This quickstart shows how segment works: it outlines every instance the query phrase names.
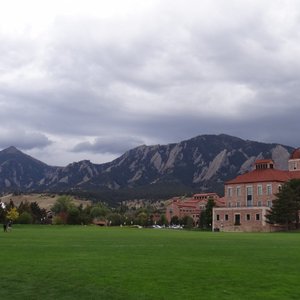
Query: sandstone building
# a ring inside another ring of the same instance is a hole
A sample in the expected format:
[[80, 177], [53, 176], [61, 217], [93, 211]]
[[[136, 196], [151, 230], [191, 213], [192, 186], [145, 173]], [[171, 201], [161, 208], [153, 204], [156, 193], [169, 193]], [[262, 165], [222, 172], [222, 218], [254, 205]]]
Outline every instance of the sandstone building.
[[272, 204], [276, 194], [281, 188], [284, 183], [291, 179], [296, 178], [300, 179], [300, 148], [292, 153], [288, 163], [288, 170], [278, 170], [272, 160], [259, 160], [255, 162], [254, 169], [247, 173], [240, 175], [233, 179], [225, 182], [225, 192], [224, 197], [225, 207], [217, 207], [213, 209], [213, 229], [223, 231], [272, 231], [276, 229], [266, 222], [266, 215]]
[[171, 224], [172, 217], [177, 216], [180, 220], [186, 216], [192, 217], [196, 227], [198, 224], [200, 215], [202, 210], [204, 210], [208, 200], [210, 198], [214, 199], [215, 203], [219, 206], [223, 205], [222, 199], [215, 193], [202, 193], [200, 194], [195, 194], [191, 197], [185, 198], [180, 197], [176, 197], [172, 198], [166, 208], [166, 215], [167, 221]]

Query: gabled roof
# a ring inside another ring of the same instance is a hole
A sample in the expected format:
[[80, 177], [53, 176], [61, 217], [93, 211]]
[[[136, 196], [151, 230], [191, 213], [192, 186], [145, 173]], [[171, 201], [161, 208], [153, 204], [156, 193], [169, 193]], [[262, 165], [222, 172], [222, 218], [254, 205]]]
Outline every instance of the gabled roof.
[[[285, 182], [291, 179], [291, 177], [290, 173], [292, 173], [292, 172], [280, 170], [272, 169], [262, 169], [258, 170], [254, 170], [244, 174], [240, 175], [233, 179], [226, 182], [225, 184], [233, 184], [246, 183], [267, 182]], [[293, 177], [296, 178], [300, 178], [300, 171], [298, 177]], [[297, 173], [299, 172], [294, 172]]]

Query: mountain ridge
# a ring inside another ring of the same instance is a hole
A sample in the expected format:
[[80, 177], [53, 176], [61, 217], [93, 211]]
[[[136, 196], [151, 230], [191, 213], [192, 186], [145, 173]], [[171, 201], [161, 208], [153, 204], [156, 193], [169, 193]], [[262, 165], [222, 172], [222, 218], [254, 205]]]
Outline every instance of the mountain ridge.
[[[293, 147], [272, 143], [264, 143], [242, 139], [224, 134], [218, 135], [201, 135], [180, 142], [163, 145], [154, 145], [150, 146], [142, 145], [127, 151], [113, 161], [101, 164], [95, 164], [87, 160], [71, 163], [64, 167], [50, 166], [24, 153], [12, 146], [0, 151], [0, 192], [7, 192], [15, 191], [28, 192], [38, 191], [49, 192], [96, 193], [105, 195], [105, 193], [115, 194], [125, 191], [131, 197], [135, 196], [134, 191], [138, 191], [146, 197], [152, 197], [154, 192], [157, 197], [165, 195], [164, 190], [170, 190], [170, 197], [173, 192], [212, 191], [222, 193], [224, 181], [231, 179], [238, 175], [250, 170], [255, 160], [262, 158], [272, 158], [279, 169], [287, 169], [287, 162]], [[147, 196], [146, 190], [153, 191]]]

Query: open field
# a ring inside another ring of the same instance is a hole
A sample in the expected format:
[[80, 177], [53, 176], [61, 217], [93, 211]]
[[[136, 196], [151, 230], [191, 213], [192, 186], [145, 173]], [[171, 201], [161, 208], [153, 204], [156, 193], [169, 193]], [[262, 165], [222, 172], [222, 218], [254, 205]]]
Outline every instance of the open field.
[[0, 299], [140, 299], [281, 299], [300, 299], [300, 233], [276, 233], [260, 234], [220, 233], [149, 229], [117, 228], [102, 228], [94, 226], [35, 226], [15, 225], [11, 233], [0, 233], [0, 259], [1, 263], [0, 282]]

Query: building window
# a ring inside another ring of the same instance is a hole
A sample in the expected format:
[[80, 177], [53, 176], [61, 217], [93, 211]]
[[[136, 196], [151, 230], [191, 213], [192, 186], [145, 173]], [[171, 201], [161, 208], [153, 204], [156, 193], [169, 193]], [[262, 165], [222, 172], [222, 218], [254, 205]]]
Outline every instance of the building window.
[[267, 184], [266, 189], [267, 189], [266, 193], [268, 194], [266, 195], [272, 195], [272, 185], [271, 184]]
[[246, 220], [249, 221], [250, 221], [251, 217], [250, 218], [250, 214], [246, 214]]
[[258, 200], [257, 204], [259, 207], [262, 206], [262, 201], [260, 200]]
[[239, 185], [236, 189], [236, 193], [238, 197], [241, 196], [241, 188]]
[[239, 201], [237, 203], [237, 207], [241, 207], [239, 206], [241, 205]]
[[216, 216], [217, 221], [221, 220], [220, 219], [220, 217], [218, 213]]
[[234, 218], [235, 216], [235, 220], [234, 225], [241, 225], [240, 220], [240, 214], [235, 214]]
[[231, 207], [232, 206], [230, 201], [229, 203], [228, 201], [228, 207]]
[[225, 214], [225, 221], [228, 221], [229, 219], [229, 218], [228, 214]]
[[256, 214], [256, 220], [259, 221], [260, 219], [260, 214]]
[[228, 187], [228, 196], [229, 198], [232, 197], [232, 187]]
[[253, 193], [253, 189], [252, 186], [248, 186], [246, 189], [247, 202], [247, 206], [252, 206]]
[[263, 194], [263, 190], [262, 185], [258, 185], [257, 188], [257, 195], [262, 195]]
[[280, 192], [282, 189], [282, 185], [278, 185], [278, 191]]
[[272, 207], [272, 201], [270, 200], [267, 201], [267, 206], [270, 207]]

